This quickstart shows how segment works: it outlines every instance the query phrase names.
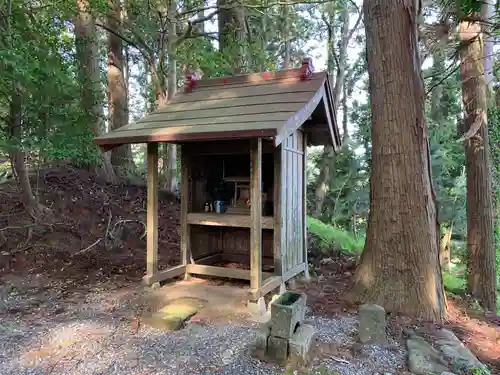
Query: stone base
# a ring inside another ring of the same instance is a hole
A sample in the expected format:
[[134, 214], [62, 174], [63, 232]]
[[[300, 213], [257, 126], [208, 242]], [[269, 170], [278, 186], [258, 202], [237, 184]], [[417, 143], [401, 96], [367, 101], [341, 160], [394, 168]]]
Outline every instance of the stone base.
[[312, 345], [314, 341], [315, 331], [314, 327], [310, 325], [300, 325], [297, 330], [289, 341], [289, 358], [295, 363], [301, 363], [305, 364], [308, 360], [308, 354]]
[[288, 359], [295, 364], [306, 364], [308, 361], [308, 354], [314, 341], [315, 331], [314, 327], [307, 325], [300, 325], [290, 339], [273, 336], [271, 333], [271, 324], [269, 322], [261, 325], [260, 329], [257, 335], [256, 347], [261, 356], [266, 360], [283, 365]]

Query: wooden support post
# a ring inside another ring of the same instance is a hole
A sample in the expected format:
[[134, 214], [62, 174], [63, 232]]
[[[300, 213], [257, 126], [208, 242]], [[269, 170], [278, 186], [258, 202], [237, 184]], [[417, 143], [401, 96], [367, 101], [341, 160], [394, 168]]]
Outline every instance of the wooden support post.
[[[190, 174], [189, 161], [189, 156], [187, 151], [182, 145], [181, 150], [181, 168], [180, 191], [180, 197], [181, 213], [180, 222], [181, 252], [181, 264], [186, 265], [190, 264], [191, 255], [190, 240], [190, 226], [188, 223], [189, 195], [189, 178]], [[189, 279], [188, 269], [186, 267], [185, 279]]]
[[251, 139], [251, 197], [250, 201], [251, 207], [251, 221], [250, 238], [251, 252], [250, 256], [251, 278], [250, 282], [252, 291], [257, 291], [262, 285], [262, 190], [262, 138]]
[[158, 272], [158, 143], [148, 143], [147, 146], [147, 273], [144, 279], [149, 285], [150, 281]]
[[310, 278], [309, 272], [308, 257], [308, 249], [307, 226], [307, 148], [308, 142], [307, 133], [303, 132], [303, 170], [299, 172], [303, 173], [303, 190], [302, 199], [303, 209], [302, 207], [303, 215], [303, 261], [305, 264], [304, 275], [307, 282]]
[[281, 227], [282, 218], [281, 215], [281, 201], [282, 197], [281, 192], [282, 160], [282, 146], [278, 146], [275, 150], [274, 155], [274, 170], [273, 193], [273, 209], [274, 223], [273, 227], [274, 265], [274, 274], [280, 276], [283, 274], [282, 264], [281, 237], [282, 236]]

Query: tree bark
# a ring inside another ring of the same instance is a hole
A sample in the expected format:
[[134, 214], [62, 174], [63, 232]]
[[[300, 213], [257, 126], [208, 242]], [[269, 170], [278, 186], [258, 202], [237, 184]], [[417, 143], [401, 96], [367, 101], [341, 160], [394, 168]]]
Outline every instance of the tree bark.
[[[108, 36], [108, 105], [109, 119], [113, 130], [128, 124], [128, 103], [127, 86], [125, 81], [124, 66], [123, 42], [121, 38], [109, 31]], [[114, 166], [125, 168], [130, 167], [133, 163], [131, 149], [130, 145], [123, 145], [112, 150], [111, 161]], [[121, 28], [121, 0], [110, 0], [110, 5], [113, 7], [108, 16], [108, 27], [112, 30], [119, 32]]]
[[232, 62], [232, 66], [233, 74], [240, 74], [245, 72], [246, 68], [251, 65], [248, 61], [249, 57], [245, 47], [246, 38], [245, 11], [244, 7], [235, 4], [228, 0], [216, 0], [219, 8], [218, 19], [219, 41], [219, 48]]
[[[168, 47], [167, 45], [168, 62], [167, 71], [168, 69], [167, 88], [167, 100], [170, 100], [176, 94], [177, 86], [177, 70], [176, 53], [177, 29], [176, 8], [177, 2], [174, 0], [170, 0], [168, 12]], [[165, 188], [174, 195], [177, 187], [177, 148], [175, 144], [167, 144], [166, 153], [166, 176], [165, 174], [166, 181]]]
[[[95, 21], [93, 17], [88, 10], [88, 0], [77, 0], [77, 4], [78, 12], [75, 18], [74, 26], [75, 28], [75, 44], [76, 54], [79, 65], [79, 79], [82, 92], [81, 97], [81, 104], [90, 125], [92, 132], [96, 135], [100, 135], [106, 132], [104, 119], [103, 106], [103, 98], [102, 94], [99, 64], [99, 57]], [[103, 154], [102, 172], [106, 181], [110, 183], [116, 183], [117, 179], [111, 164], [110, 155], [110, 151]]]
[[[339, 51], [337, 68], [333, 96], [333, 101], [335, 114], [340, 103], [341, 93], [346, 73], [347, 57], [347, 48], [349, 41], [349, 11], [346, 3], [341, 15], [342, 25], [342, 29], [339, 44]], [[316, 187], [316, 202], [315, 209], [313, 213], [313, 218], [319, 218], [321, 215], [330, 180], [334, 176], [331, 176], [331, 170], [335, 165], [335, 153], [332, 146], [325, 146], [321, 165]], [[329, 29], [329, 52], [329, 67], [333, 66], [334, 42], [334, 31]], [[344, 138], [348, 137], [347, 129], [344, 129]], [[330, 21], [335, 18], [331, 16]], [[332, 25], [328, 26], [332, 29]]]
[[290, 28], [289, 5], [283, 5], [282, 8], [283, 30], [284, 38], [284, 42], [283, 65], [283, 69], [289, 69], [291, 66], [291, 47], [290, 32]]
[[418, 48], [417, 27], [417, 14], [419, 10], [413, 8], [413, 3], [402, 0], [364, 0], [364, 6], [370, 95], [372, 115], [372, 165], [370, 183], [370, 209], [365, 247], [354, 278], [354, 285], [349, 297], [357, 301], [381, 305], [389, 312], [399, 312], [427, 320], [441, 322], [446, 312], [444, 292], [439, 261], [439, 234], [436, 216], [436, 204], [430, 169], [428, 131], [425, 116], [425, 93]]
[[36, 220], [40, 218], [43, 214], [48, 212], [48, 208], [40, 204], [34, 196], [25, 161], [25, 154], [22, 148], [22, 99], [14, 87], [14, 94], [11, 99], [9, 111], [9, 121], [11, 141], [10, 144], [12, 148], [10, 152], [10, 157], [14, 174], [21, 194], [21, 200], [26, 211], [32, 218]]
[[444, 57], [445, 59], [444, 52], [439, 49], [433, 54], [432, 78], [431, 83], [432, 87], [431, 98], [431, 112], [430, 116], [433, 121], [437, 124], [441, 124], [444, 119], [442, 105], [441, 107], [441, 102], [443, 91], [443, 86], [440, 81], [445, 72]]
[[467, 192], [467, 225], [468, 247], [468, 290], [473, 297], [478, 299], [485, 309], [489, 311], [496, 311], [496, 268], [494, 238], [494, 215], [487, 117], [487, 87], [484, 76], [483, 47], [481, 41], [481, 28], [479, 24], [462, 21], [460, 25], [460, 39], [461, 43], [460, 56], [461, 61], [460, 72], [462, 83], [462, 99], [465, 111], [464, 121], [468, 136], [465, 141], [466, 157]]

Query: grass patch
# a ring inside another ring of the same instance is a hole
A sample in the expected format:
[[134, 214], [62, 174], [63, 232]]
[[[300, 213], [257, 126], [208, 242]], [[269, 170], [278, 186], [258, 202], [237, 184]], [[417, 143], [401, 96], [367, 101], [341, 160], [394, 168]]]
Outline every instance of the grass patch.
[[334, 248], [345, 252], [358, 254], [362, 252], [364, 246], [365, 238], [363, 237], [356, 237], [351, 233], [331, 226], [311, 217], [307, 217], [307, 224], [308, 232], [313, 235], [318, 241], [318, 246], [323, 250]]

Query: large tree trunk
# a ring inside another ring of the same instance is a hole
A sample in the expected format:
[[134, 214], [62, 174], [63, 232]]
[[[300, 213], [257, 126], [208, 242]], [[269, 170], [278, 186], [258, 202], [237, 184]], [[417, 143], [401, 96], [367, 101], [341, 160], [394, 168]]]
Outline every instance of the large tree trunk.
[[446, 311], [438, 254], [439, 248], [439, 234], [437, 230], [436, 205], [430, 169], [428, 134], [425, 116], [425, 94], [418, 49], [417, 30], [417, 11], [405, 0], [365, 0], [364, 4], [370, 95], [372, 114], [372, 164], [370, 184], [370, 207], [366, 243], [355, 277], [351, 298], [361, 302], [378, 304], [390, 312], [399, 312], [429, 320], [442, 321]]
[[[108, 107], [111, 129], [117, 129], [128, 124], [128, 103], [127, 86], [125, 81], [123, 43], [121, 38], [109, 31], [108, 36]], [[125, 168], [130, 167], [133, 163], [131, 149], [130, 145], [124, 145], [113, 149], [111, 156], [111, 161], [114, 166]], [[110, 0], [110, 5], [112, 6], [112, 10], [108, 16], [108, 27], [114, 31], [119, 32], [121, 28], [121, 0]]]
[[218, 16], [219, 44], [219, 49], [228, 57], [232, 60], [232, 66], [233, 74], [240, 74], [244, 72], [248, 66], [252, 66], [249, 62], [249, 56], [245, 48], [246, 38], [245, 10], [243, 6], [236, 5], [231, 0], [216, 0], [220, 10]]
[[[90, 125], [92, 132], [96, 135], [100, 135], [106, 133], [103, 109], [103, 99], [101, 87], [98, 47], [95, 22], [93, 17], [88, 10], [88, 0], [77, 0], [78, 14], [76, 15], [74, 24], [75, 30], [75, 44], [76, 54], [79, 65], [79, 79], [82, 92], [81, 97], [81, 104]], [[103, 155], [102, 173], [106, 181], [112, 183], [116, 183], [116, 177], [111, 164], [110, 153], [108, 152]]]
[[481, 28], [479, 23], [461, 22], [460, 27], [460, 36], [461, 44], [460, 57], [461, 61], [460, 70], [462, 85], [462, 96], [465, 112], [464, 121], [467, 130], [465, 144], [466, 154], [467, 194], [468, 270], [468, 290], [473, 297], [478, 299], [486, 310], [496, 311], [496, 269], [494, 239], [494, 215], [487, 121], [487, 100], [486, 93], [487, 87], [484, 77], [483, 50], [481, 40]]

